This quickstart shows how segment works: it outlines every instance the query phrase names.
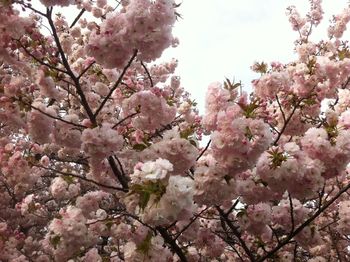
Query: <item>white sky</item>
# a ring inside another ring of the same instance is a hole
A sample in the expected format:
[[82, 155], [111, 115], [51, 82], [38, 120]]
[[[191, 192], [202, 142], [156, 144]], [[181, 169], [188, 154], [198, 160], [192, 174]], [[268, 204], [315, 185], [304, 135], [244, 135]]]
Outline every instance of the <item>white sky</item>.
[[[285, 13], [287, 7], [294, 4], [302, 14], [308, 11], [309, 1], [303, 0], [184, 0], [179, 10], [183, 18], [175, 25], [174, 34], [180, 38], [180, 46], [164, 53], [164, 58], [174, 57], [179, 60], [179, 66], [177, 72], [181, 77], [183, 86], [189, 91], [199, 104], [200, 111], [203, 112], [204, 98], [208, 84], [214, 81], [223, 81], [225, 76], [231, 79], [242, 80], [245, 89], [250, 89], [250, 83], [257, 75], [249, 69], [255, 60], [268, 62], [275, 61], [287, 62], [293, 59], [293, 41], [297, 39], [297, 33], [292, 30]], [[326, 30], [332, 15], [340, 13], [347, 4], [347, 0], [322, 0], [325, 13], [323, 22], [315, 31], [317, 38], [327, 37]]]

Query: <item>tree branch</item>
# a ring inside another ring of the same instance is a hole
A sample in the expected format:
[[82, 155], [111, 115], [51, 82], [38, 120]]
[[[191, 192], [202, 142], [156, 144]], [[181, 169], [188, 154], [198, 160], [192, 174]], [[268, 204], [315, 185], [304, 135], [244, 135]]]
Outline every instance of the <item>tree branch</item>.
[[350, 189], [350, 182], [348, 185], [341, 190], [330, 200], [325, 204], [324, 204], [322, 208], [318, 209], [313, 215], [302, 224], [298, 227], [292, 233], [288, 235], [286, 239], [284, 240], [278, 245], [257, 261], [257, 262], [261, 262], [271, 257], [284, 246], [289, 243], [290, 240], [299, 233], [306, 227], [310, 224], [325, 210], [332, 204], [345, 192]]
[[79, 20], [86, 10], [87, 9], [83, 8], [74, 20], [70, 26], [71, 29]]
[[[79, 175], [64, 172], [51, 168], [45, 167], [41, 165], [34, 165], [34, 166], [58, 173], [59, 174], [65, 176], [69, 176], [83, 180], [87, 182], [89, 182], [95, 184], [95, 185], [110, 189], [126, 192], [128, 191], [123, 188], [111, 186], [99, 183], [99, 182], [86, 178]], [[48, 176], [51, 177], [53, 176]]]
[[117, 166], [113, 157], [114, 156], [109, 156], [108, 159], [108, 161], [111, 167], [114, 174], [117, 178], [120, 183], [125, 191], [128, 191], [129, 187], [128, 185], [128, 181], [126, 177], [121, 173]]
[[242, 239], [240, 234], [237, 229], [228, 218], [228, 216], [221, 208], [217, 206], [216, 208], [218, 211], [221, 217], [223, 218], [225, 222], [232, 231], [232, 233], [236, 236], [245, 252], [251, 261], [254, 262], [256, 261], [255, 257], [246, 244], [243, 239]]
[[110, 90], [110, 91], [93, 115], [94, 118], [98, 118], [97, 117], [99, 113], [103, 108], [106, 103], [111, 96], [112, 94], [118, 86], [122, 81], [123, 78], [128, 68], [129, 68], [136, 57], [138, 52], [139, 51], [135, 50], [133, 55], [126, 66], [124, 68], [121, 74], [118, 79], [114, 85]]
[[187, 262], [187, 259], [182, 250], [178, 245], [175, 240], [171, 237], [167, 231], [167, 230], [162, 227], [156, 227], [157, 231], [158, 231], [165, 241], [167, 243], [168, 243], [172, 250], [172, 251], [176, 253], [182, 262]]
[[70, 76], [74, 83], [76, 89], [81, 101], [81, 103], [85, 110], [91, 122], [95, 125], [97, 125], [95, 117], [88, 103], [84, 93], [80, 85], [79, 80], [74, 74], [72, 70], [71, 69], [60, 42], [54, 23], [52, 19], [52, 8], [47, 8], [47, 14], [46, 16], [50, 25], [54, 39], [58, 49], [58, 51], [61, 57], [62, 62], [69, 76]]
[[152, 88], [154, 85], [152, 78], [148, 70], [148, 69], [145, 64], [141, 61], [142, 62], [140, 62], [146, 73], [151, 85]]

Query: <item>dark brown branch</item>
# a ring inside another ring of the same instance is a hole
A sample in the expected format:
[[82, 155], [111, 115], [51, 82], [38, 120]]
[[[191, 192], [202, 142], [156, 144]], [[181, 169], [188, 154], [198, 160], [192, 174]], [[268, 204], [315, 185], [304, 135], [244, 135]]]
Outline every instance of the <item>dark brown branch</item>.
[[232, 252], [232, 251], [237, 254], [241, 261], [244, 262], [244, 260], [241, 255], [238, 251], [234, 246], [236, 243], [230, 239], [229, 238], [228, 234], [226, 233], [228, 232], [222, 232], [225, 233], [227, 238], [226, 239], [223, 235], [222, 237], [219, 232], [211, 231], [212, 232], [221, 239], [229, 245], [232, 249], [232, 250], [227, 249]]
[[193, 217], [192, 217], [190, 221], [186, 226], [182, 228], [180, 232], [177, 233], [174, 239], [175, 240], [177, 240], [177, 238], [191, 226], [197, 219], [197, 218], [201, 216], [201, 214], [205, 212], [208, 208], [207, 206], [206, 208], [201, 211]]
[[17, 41], [22, 48], [25, 52], [25, 53], [31, 57], [37, 62], [42, 65], [47, 67], [53, 70], [59, 71], [59, 72], [67, 74], [69, 73], [67, 72], [66, 71], [59, 68], [53, 66], [39, 59], [35, 56], [29, 52], [29, 50], [19, 41], [21, 40], [17, 40]]
[[275, 96], [276, 98], [276, 100], [279, 106], [280, 111], [281, 111], [284, 122], [285, 124], [286, 120], [286, 117], [281, 104], [277, 95]]
[[154, 84], [151, 76], [148, 70], [148, 69], [145, 64], [141, 61], [142, 62], [140, 62], [145, 71], [148, 78], [150, 82], [152, 88], [154, 85]]
[[108, 156], [108, 161], [111, 167], [114, 174], [117, 178], [120, 183], [125, 191], [128, 191], [129, 187], [128, 185], [128, 181], [126, 177], [122, 174], [117, 166], [113, 157], [114, 156], [110, 156], [109, 158]]
[[25, 8], [27, 8], [33, 11], [33, 12], [38, 14], [42, 16], [45, 16], [45, 14], [38, 10], [32, 7], [31, 4], [27, 4], [23, 1], [18, 3], [23, 6]]
[[345, 83], [346, 84], [342, 85], [341, 89], [344, 89], [349, 85], [350, 81], [350, 76]]
[[183, 251], [178, 245], [175, 240], [171, 237], [167, 231], [167, 230], [162, 227], [156, 227], [157, 230], [163, 238], [165, 242], [169, 245], [172, 251], [176, 253], [182, 262], [187, 262], [187, 259]]
[[34, 106], [29, 103], [24, 102], [23, 100], [18, 100], [21, 102], [27, 105], [33, 109], [38, 111], [43, 114], [53, 119], [63, 122], [67, 124], [72, 125], [79, 128], [84, 128], [85, 130], [86, 126], [85, 126], [71, 122], [55, 116], [49, 114], [38, 108]]
[[196, 159], [196, 161], [198, 161], [208, 149], [211, 143], [211, 140], [209, 140], [205, 148], [204, 148]]
[[135, 50], [133, 55], [127, 64], [124, 68], [121, 74], [118, 79], [114, 85], [110, 90], [110, 91], [106, 97], [104, 99], [98, 108], [93, 115], [94, 118], [98, 118], [97, 117], [99, 113], [103, 108], [106, 103], [111, 96], [112, 94], [122, 81], [122, 80], [124, 76], [127, 71], [128, 67], [129, 68], [136, 57], [138, 52], [139, 51]]
[[120, 168], [120, 170], [123, 176], [125, 176], [125, 174], [122, 163], [121, 162], [118, 158], [119, 157], [114, 156], [114, 157], [117, 161]]
[[114, 129], [115, 128], [121, 124], [128, 119], [129, 119], [138, 114], [140, 113], [138, 112], [134, 112], [136, 113], [133, 113], [122, 119], [115, 124], [114, 124], [112, 128]]
[[342, 257], [340, 251], [338, 247], [337, 234], [336, 232], [332, 232], [331, 227], [328, 227], [330, 236], [331, 236], [331, 240], [334, 248], [336, 252], [337, 256], [339, 262], [343, 262]]
[[81, 101], [80, 101], [86, 112], [89, 117], [90, 121], [95, 125], [97, 125], [95, 117], [88, 103], [84, 93], [80, 85], [79, 80], [74, 74], [70, 67], [70, 66], [64, 52], [59, 39], [54, 23], [52, 19], [52, 8], [47, 8], [47, 14], [46, 16], [50, 25], [55, 42], [57, 46], [58, 51], [61, 57], [62, 62], [69, 76], [70, 76], [74, 83], [77, 92], [79, 96]]
[[71, 29], [79, 20], [86, 10], [87, 9], [83, 8], [74, 20], [70, 26]]
[[[55, 172], [59, 174], [64, 176], [68, 176], [80, 179], [84, 181], [92, 183], [98, 186], [106, 188], [121, 191], [126, 192], [128, 191], [123, 188], [106, 185], [90, 179], [83, 177], [79, 175], [64, 172], [51, 168], [45, 167], [41, 165], [33, 165], [53, 172]], [[49, 177], [53, 177], [51, 176], [46, 176]], [[55, 174], [54, 176], [56, 176]], [[45, 177], [44, 175], [43, 177]]]
[[226, 213], [226, 216], [229, 216], [230, 214], [235, 208], [238, 204], [239, 202], [239, 196], [234, 203]]
[[270, 225], [269, 224], [269, 228], [270, 228], [272, 232], [274, 237], [275, 237], [278, 244], [280, 244], [280, 242], [281, 242], [277, 233], [275, 229]]
[[241, 236], [237, 229], [229, 219], [227, 214], [219, 207], [217, 205], [216, 209], [217, 209], [219, 213], [221, 218], [224, 220], [227, 225], [231, 230], [234, 235], [236, 236], [239, 241], [241, 246], [244, 250], [246, 254], [252, 262], [256, 261], [256, 260], [253, 254], [248, 247], [244, 241], [241, 237]]
[[155, 229], [149, 225], [145, 223], [137, 216], [127, 212], [123, 213], [120, 213], [121, 216], [127, 216], [132, 218], [138, 221], [138, 222], [146, 227], [147, 227], [153, 231], [155, 235], [157, 233]]
[[12, 192], [9, 186], [5, 180], [5, 179], [1, 181], [6, 190], [13, 201], [13, 206], [15, 206], [15, 204], [19, 201], [16, 198], [16, 197], [13, 191]]
[[298, 105], [295, 105], [292, 111], [288, 117], [284, 122], [284, 124], [282, 128], [274, 142], [273, 145], [277, 145], [278, 142], [285, 130], [287, 126], [294, 114], [296, 110], [302, 101], [301, 99], [297, 104]]
[[290, 207], [291, 223], [291, 234], [294, 230], [295, 226], [294, 211], [292, 198], [289, 192], [288, 191], [288, 196]]
[[[71, 158], [63, 159], [58, 157], [53, 153], [52, 153], [49, 155], [48, 156], [50, 159], [51, 160], [63, 163], [72, 163], [85, 166], [88, 166], [88, 158], [70, 159]], [[39, 159], [44, 155], [38, 154], [38, 158], [37, 156], [36, 159]]]
[[88, 65], [80, 74], [77, 78], [79, 80], [92, 66], [97, 62], [95, 61], [94, 61]]
[[342, 189], [330, 200], [322, 206], [323, 207], [319, 209], [313, 215], [302, 224], [294, 230], [294, 232], [288, 235], [286, 239], [283, 240], [283, 241], [270, 251], [264, 256], [257, 261], [261, 262], [271, 257], [278, 251], [283, 247], [290, 242], [291, 239], [299, 233], [306, 227], [310, 224], [332, 204], [344, 193], [348, 190], [350, 189], [350, 182], [347, 186]]
[[338, 219], [334, 219], [334, 220], [328, 223], [324, 226], [323, 226], [320, 228], [318, 228], [318, 231], [322, 231], [329, 227], [333, 224], [337, 223], [339, 221], [339, 217]]

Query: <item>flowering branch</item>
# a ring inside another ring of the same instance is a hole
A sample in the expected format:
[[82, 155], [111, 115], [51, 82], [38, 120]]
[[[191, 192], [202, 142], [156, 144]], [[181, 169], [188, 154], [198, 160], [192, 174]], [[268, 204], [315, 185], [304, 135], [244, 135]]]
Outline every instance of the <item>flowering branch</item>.
[[98, 108], [95, 112], [94, 114], [94, 118], [96, 118], [101, 110], [102, 110], [104, 106], [115, 90], [119, 85], [121, 83], [124, 76], [127, 71], [128, 67], [129, 68], [136, 57], [138, 52], [139, 51], [135, 50], [133, 55], [127, 64], [124, 68], [118, 79], [114, 85], [110, 90], [108, 94], [102, 102]]

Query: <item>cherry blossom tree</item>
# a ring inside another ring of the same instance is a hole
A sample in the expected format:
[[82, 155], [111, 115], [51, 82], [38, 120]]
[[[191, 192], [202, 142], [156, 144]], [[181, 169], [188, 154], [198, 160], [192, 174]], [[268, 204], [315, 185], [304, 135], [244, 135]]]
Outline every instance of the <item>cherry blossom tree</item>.
[[[166, 48], [177, 45], [178, 41], [171, 33], [178, 16], [179, 4], [171, 0], [123, 0], [119, 2], [102, 0], [40, 0], [42, 7], [27, 0], [0, 0], [0, 256], [0, 261], [58, 261], [258, 261], [350, 261], [350, 179], [348, 164], [350, 160], [350, 46], [342, 37], [350, 18], [350, 7], [332, 18], [325, 41], [312, 42], [309, 37], [324, 17], [320, 0], [310, 0], [310, 11], [302, 17], [294, 6], [287, 8], [287, 16], [298, 37], [295, 43], [296, 60], [286, 64], [257, 62], [251, 68], [261, 76], [252, 81], [253, 92], [249, 95], [241, 90], [240, 84], [229, 80], [210, 84], [206, 96], [206, 113], [200, 117], [195, 102], [181, 85], [179, 77], [175, 75], [177, 60], [154, 64]], [[61, 6], [67, 6], [78, 14], [71, 24], [59, 11]], [[203, 135], [210, 137], [208, 144], [201, 142]]]

